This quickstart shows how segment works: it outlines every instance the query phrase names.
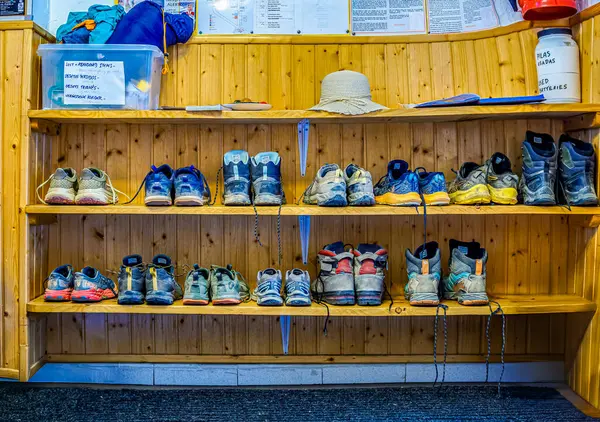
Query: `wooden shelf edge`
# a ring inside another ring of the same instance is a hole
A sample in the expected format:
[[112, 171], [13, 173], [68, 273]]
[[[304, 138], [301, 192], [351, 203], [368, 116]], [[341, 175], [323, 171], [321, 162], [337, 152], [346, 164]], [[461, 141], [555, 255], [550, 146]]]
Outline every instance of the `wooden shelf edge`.
[[[311, 307], [270, 307], [258, 306], [255, 302], [244, 303], [234, 306], [185, 306], [179, 301], [170, 306], [132, 305], [118, 305], [115, 299], [93, 304], [45, 302], [42, 296], [27, 304], [27, 313], [79, 313], [102, 314], [149, 314], [172, 315], [237, 315], [260, 316], [302, 316], [327, 317], [327, 311], [325, 306], [313, 303]], [[501, 304], [505, 314], [509, 315], [532, 314], [548, 314], [594, 312], [597, 306], [594, 302], [572, 295], [501, 295], [490, 298]], [[389, 301], [385, 301], [381, 306], [370, 307], [358, 306], [329, 306], [329, 312], [331, 317], [392, 317], [415, 316], [435, 316], [436, 307], [412, 307], [402, 298], [397, 298], [389, 312]], [[459, 305], [456, 301], [444, 301], [448, 308], [447, 315], [452, 316], [482, 316], [489, 315], [490, 311], [487, 306], [472, 307]]]

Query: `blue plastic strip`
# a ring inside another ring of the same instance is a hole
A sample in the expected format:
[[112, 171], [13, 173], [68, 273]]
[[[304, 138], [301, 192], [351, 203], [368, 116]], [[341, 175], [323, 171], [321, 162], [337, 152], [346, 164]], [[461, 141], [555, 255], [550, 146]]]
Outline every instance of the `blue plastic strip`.
[[298, 124], [298, 138], [300, 161], [300, 167], [301, 175], [303, 178], [306, 174], [307, 162], [308, 148], [309, 134], [310, 124], [308, 119], [302, 119]]
[[289, 345], [289, 339], [291, 323], [291, 316], [281, 316], [280, 319], [281, 330], [282, 340], [282, 346], [284, 355], [288, 355]]
[[301, 245], [302, 255], [302, 259], [304, 265], [308, 264], [308, 252], [310, 236], [310, 216], [299, 216], [299, 224]]

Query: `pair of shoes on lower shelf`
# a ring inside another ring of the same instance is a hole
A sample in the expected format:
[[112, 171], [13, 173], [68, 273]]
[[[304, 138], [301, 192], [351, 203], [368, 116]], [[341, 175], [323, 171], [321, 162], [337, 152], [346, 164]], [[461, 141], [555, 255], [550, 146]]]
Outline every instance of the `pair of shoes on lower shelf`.
[[441, 253], [437, 242], [429, 242], [416, 249], [413, 254], [408, 248], [405, 253], [407, 262], [408, 282], [405, 287], [405, 297], [412, 306], [437, 306], [440, 302], [440, 297], [451, 300], [457, 300], [460, 305], [487, 305], [489, 301], [486, 291], [486, 266], [488, 258], [487, 251], [477, 242], [464, 242], [452, 239], [449, 242], [451, 256], [449, 263], [450, 273], [442, 281]]
[[82, 302], [98, 302], [104, 299], [111, 299], [117, 296], [116, 288], [114, 281], [103, 275], [96, 269], [89, 266], [85, 267], [79, 272], [73, 272], [73, 267], [69, 264], [60, 266], [53, 270], [47, 279], [47, 284], [43, 298], [47, 301], [61, 302], [65, 301]]
[[310, 277], [308, 272], [297, 268], [286, 272], [285, 281], [285, 300], [281, 293], [282, 289], [282, 274], [280, 270], [276, 270], [271, 267], [257, 273], [257, 286], [252, 295], [252, 299], [256, 301], [259, 306], [281, 306], [285, 303], [288, 306], [311, 306], [310, 285]]
[[339, 241], [325, 246], [318, 254], [318, 276], [313, 282], [311, 288], [314, 299], [318, 302], [324, 302], [334, 305], [354, 305], [357, 301], [360, 306], [374, 306], [381, 305], [383, 293], [386, 289], [385, 282], [385, 272], [388, 266], [388, 251], [376, 244], [360, 244], [356, 248]]
[[241, 274], [233, 269], [231, 265], [223, 267], [212, 265], [210, 271], [206, 268], [202, 268], [198, 264], [194, 264], [193, 269], [187, 274], [185, 284], [185, 291], [183, 297], [183, 305], [207, 305], [212, 300], [213, 305], [236, 305], [248, 300], [250, 296], [248, 286]]

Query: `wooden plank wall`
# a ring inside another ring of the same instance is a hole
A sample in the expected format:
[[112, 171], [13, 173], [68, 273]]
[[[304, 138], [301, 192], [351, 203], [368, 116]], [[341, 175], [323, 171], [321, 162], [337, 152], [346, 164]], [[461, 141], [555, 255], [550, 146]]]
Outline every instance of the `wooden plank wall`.
[[[506, 152], [520, 175], [520, 144], [527, 129], [560, 134], [562, 124], [546, 120], [525, 121], [401, 124], [335, 124], [311, 126], [307, 178], [299, 176], [296, 129], [293, 125], [64, 125], [60, 137], [38, 154], [50, 162], [35, 171], [36, 184], [44, 180], [56, 166], [70, 166], [79, 171], [89, 165], [106, 169], [117, 188], [133, 194], [152, 164], [197, 165], [207, 176], [213, 192], [223, 153], [234, 148], [246, 149], [252, 154], [270, 149], [280, 152], [287, 200], [296, 201], [321, 165], [334, 162], [344, 166], [352, 161], [370, 170], [375, 180], [382, 176], [390, 159], [401, 158], [416, 166], [444, 172], [449, 179], [464, 160], [482, 162], [496, 151]], [[453, 42], [386, 44], [191, 44], [177, 47], [171, 54], [172, 72], [163, 79], [161, 105], [178, 106], [227, 102], [246, 97], [268, 101], [277, 109], [304, 109], [318, 103], [323, 76], [340, 69], [358, 70], [369, 76], [374, 101], [393, 107], [468, 92], [489, 96], [536, 94], [537, 86], [534, 54], [536, 31], [531, 29], [497, 37]], [[47, 316], [47, 352], [49, 361], [254, 361], [258, 362], [361, 361], [431, 361], [433, 338], [433, 318], [331, 318], [327, 337], [322, 335], [323, 318], [293, 318], [289, 357], [282, 356], [280, 326], [276, 317], [101, 315], [61, 314]], [[202, 266], [231, 263], [254, 285], [256, 271], [277, 263], [276, 218], [259, 217], [259, 227], [264, 248], [253, 239], [253, 217], [176, 216], [61, 216], [58, 223], [38, 235], [49, 237], [49, 256], [40, 256], [33, 275], [32, 293], [40, 294], [42, 281], [51, 268], [68, 262], [78, 268], [91, 264], [102, 269], [116, 269], [125, 253], [141, 253], [147, 262], [157, 253], [169, 253], [179, 265], [197, 262]], [[449, 238], [480, 241], [489, 250], [488, 291], [495, 293], [580, 293], [575, 273], [590, 233], [579, 230], [563, 216], [518, 216], [462, 217], [438, 216], [427, 220], [427, 238], [439, 240], [446, 264]], [[348, 243], [377, 242], [389, 249], [392, 292], [400, 296], [406, 279], [404, 251], [422, 243], [424, 226], [422, 217], [326, 217], [312, 220], [309, 270], [314, 277], [317, 248], [340, 239]], [[566, 320], [563, 315], [508, 317], [507, 352], [514, 360], [531, 360], [537, 357], [562, 359], [565, 349]], [[453, 360], [480, 361], [487, 350], [484, 317], [450, 317], [448, 350]], [[282, 271], [301, 265], [297, 219], [284, 217], [281, 227], [284, 254]], [[500, 352], [499, 324], [492, 325], [494, 354]], [[567, 244], [573, 253], [564, 253]]]

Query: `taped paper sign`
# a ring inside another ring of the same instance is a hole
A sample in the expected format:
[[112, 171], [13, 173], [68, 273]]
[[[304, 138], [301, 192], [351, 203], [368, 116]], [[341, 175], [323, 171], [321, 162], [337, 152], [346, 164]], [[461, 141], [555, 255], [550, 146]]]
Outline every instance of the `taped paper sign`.
[[468, 32], [493, 28], [499, 26], [499, 19], [492, 0], [428, 0], [429, 29], [429, 33], [434, 34], [439, 33]]
[[401, 33], [425, 33], [426, 31], [424, 0], [352, 0], [352, 30], [356, 35], [378, 33], [382, 34]]
[[65, 61], [64, 66], [64, 103], [68, 105], [125, 105], [125, 85], [124, 64], [120, 61]]

